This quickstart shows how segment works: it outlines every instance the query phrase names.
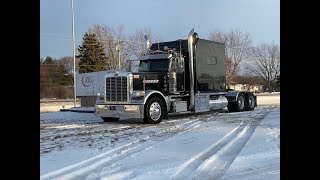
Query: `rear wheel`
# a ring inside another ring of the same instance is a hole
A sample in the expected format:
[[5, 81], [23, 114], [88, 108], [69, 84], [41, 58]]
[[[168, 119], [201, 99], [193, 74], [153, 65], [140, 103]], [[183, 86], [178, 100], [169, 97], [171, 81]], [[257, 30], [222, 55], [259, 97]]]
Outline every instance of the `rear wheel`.
[[239, 93], [237, 97], [237, 98], [236, 102], [232, 104], [229, 106], [228, 107], [229, 112], [241, 112], [245, 110], [245, 98], [243, 94], [244, 93]]
[[254, 110], [255, 106], [255, 99], [253, 94], [249, 93], [247, 98], [246, 107], [245, 105], [245, 110], [248, 111]]
[[115, 122], [119, 121], [119, 118], [109, 117], [100, 117], [102, 118], [104, 122]]
[[145, 123], [150, 124], [156, 124], [161, 122], [164, 116], [164, 107], [163, 103], [160, 99], [156, 97], [153, 97], [147, 102], [146, 107], [144, 113], [144, 119], [143, 119]]
[[237, 103], [235, 109], [237, 112], [241, 112], [245, 110], [245, 98], [243, 94], [241, 93], [238, 94]]

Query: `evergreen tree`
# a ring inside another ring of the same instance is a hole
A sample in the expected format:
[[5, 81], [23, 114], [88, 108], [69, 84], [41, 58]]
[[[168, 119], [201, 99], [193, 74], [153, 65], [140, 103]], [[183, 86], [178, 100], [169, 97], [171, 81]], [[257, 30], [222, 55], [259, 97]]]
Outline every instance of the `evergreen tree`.
[[82, 45], [80, 45], [78, 49], [79, 55], [76, 57], [80, 59], [79, 66], [79, 73], [83, 73], [101, 71], [106, 70], [107, 63], [107, 59], [105, 53], [104, 54], [104, 49], [102, 45], [97, 39], [95, 34], [93, 33], [87, 33], [83, 36], [83, 40]]

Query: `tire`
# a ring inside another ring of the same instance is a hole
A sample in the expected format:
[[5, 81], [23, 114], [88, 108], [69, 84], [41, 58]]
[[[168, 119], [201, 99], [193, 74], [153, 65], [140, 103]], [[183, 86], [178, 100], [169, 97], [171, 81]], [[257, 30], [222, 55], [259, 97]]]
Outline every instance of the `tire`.
[[156, 97], [152, 97], [147, 103], [145, 107], [144, 115], [144, 119], [143, 119], [145, 123], [150, 124], [156, 124], [161, 122], [164, 116], [164, 107], [163, 103], [160, 99]]
[[245, 110], [245, 97], [243, 93], [239, 93], [237, 99], [235, 103], [233, 103], [229, 106], [228, 107], [228, 111], [231, 112], [241, 112]]
[[253, 94], [249, 93], [247, 97], [246, 102], [245, 110], [247, 111], [251, 111], [255, 109], [255, 98]]
[[100, 117], [102, 118], [104, 122], [115, 122], [119, 121], [119, 118], [109, 117]]
[[243, 93], [239, 93], [237, 98], [237, 102], [235, 108], [236, 112], [241, 112], [245, 110], [245, 97]]

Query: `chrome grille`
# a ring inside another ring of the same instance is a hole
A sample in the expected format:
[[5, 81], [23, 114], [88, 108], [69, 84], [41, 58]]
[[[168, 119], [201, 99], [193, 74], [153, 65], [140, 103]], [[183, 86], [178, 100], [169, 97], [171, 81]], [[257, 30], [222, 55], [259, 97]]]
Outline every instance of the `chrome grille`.
[[111, 102], [127, 102], [128, 100], [128, 94], [127, 81], [127, 77], [125, 76], [117, 76], [115, 77], [107, 77], [106, 80], [106, 101]]

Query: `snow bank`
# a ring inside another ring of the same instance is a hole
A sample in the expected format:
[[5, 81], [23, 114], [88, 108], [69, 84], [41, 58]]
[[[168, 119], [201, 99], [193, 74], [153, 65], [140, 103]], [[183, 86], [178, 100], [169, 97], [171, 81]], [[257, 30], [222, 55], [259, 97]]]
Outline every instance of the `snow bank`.
[[[61, 110], [59, 109], [66, 109], [73, 108], [74, 106], [74, 102], [51, 102], [41, 103], [40, 101], [40, 113], [47, 112], [57, 112]], [[78, 101], [76, 104], [76, 107], [80, 107], [80, 103]]]
[[278, 95], [262, 96], [257, 96], [257, 105], [260, 106], [279, 106], [280, 104], [280, 94]]

